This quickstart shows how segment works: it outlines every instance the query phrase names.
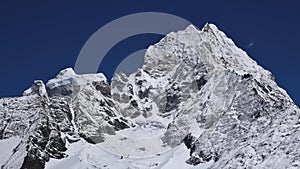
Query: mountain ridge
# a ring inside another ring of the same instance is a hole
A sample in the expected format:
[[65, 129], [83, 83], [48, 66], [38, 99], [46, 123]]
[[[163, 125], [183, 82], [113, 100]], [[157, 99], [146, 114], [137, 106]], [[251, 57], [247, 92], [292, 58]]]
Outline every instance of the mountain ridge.
[[103, 73], [78, 75], [70, 68], [61, 71], [55, 78], [50, 80], [45, 84], [41, 81], [35, 81], [32, 87], [25, 91], [22, 97], [0, 99], [0, 144], [8, 139], [18, 140], [19, 144], [13, 147], [7, 159], [1, 163], [3, 168], [56, 168], [60, 166], [68, 168], [170, 168], [179, 165], [183, 168], [201, 167], [206, 168], [293, 168], [300, 167], [298, 154], [300, 147], [297, 136], [300, 132], [300, 110], [293, 102], [286, 92], [277, 85], [272, 74], [260, 66], [254, 61], [230, 39], [214, 25], [207, 23], [200, 31], [193, 25], [188, 26], [185, 30], [170, 33], [159, 42], [147, 49], [143, 66], [128, 77], [124, 74], [116, 74], [109, 85]]

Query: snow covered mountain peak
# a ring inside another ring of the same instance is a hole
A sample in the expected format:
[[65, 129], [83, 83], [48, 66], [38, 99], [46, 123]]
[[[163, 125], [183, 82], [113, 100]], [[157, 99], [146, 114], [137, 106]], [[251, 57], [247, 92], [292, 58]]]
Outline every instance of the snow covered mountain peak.
[[72, 68], [67, 68], [63, 70], [59, 72], [59, 73], [55, 78], [48, 81], [47, 86], [47, 87], [52, 88], [57, 85], [62, 84], [67, 81], [69, 80], [75, 83], [83, 84], [83, 85], [89, 82], [96, 81], [107, 81], [105, 76], [101, 73], [93, 74], [89, 74], [77, 75]]
[[[154, 45], [149, 47], [145, 56], [145, 62], [144, 66], [146, 70], [150, 68], [157, 69], [161, 66], [165, 66], [172, 67], [176, 64], [183, 62], [190, 62], [190, 64], [197, 64], [200, 62], [207, 65], [210, 65], [210, 67], [214, 67], [226, 69], [230, 69], [241, 75], [248, 73], [252, 75], [259, 80], [261, 78], [270, 79], [268, 78], [272, 77], [271, 73], [258, 66], [256, 62], [251, 59], [245, 52], [236, 46], [233, 41], [229, 38], [213, 24], [207, 23], [200, 32], [195, 26], [191, 25], [184, 30], [177, 32], [173, 32], [169, 34], [158, 43]], [[156, 67], [152, 67], [156, 65]]]
[[72, 98], [73, 97], [85, 86], [89, 84], [100, 83], [98, 82], [107, 83], [106, 77], [101, 73], [95, 74], [90, 74], [78, 75], [74, 72], [72, 68], [67, 68], [61, 71], [60, 71], [58, 75], [53, 79], [49, 80], [46, 85], [48, 89], [49, 94], [54, 95], [52, 94], [61, 95], [68, 95], [72, 94]]
[[76, 75], [76, 74], [72, 68], [67, 68], [65, 69], [60, 71], [56, 78], [71, 77]]
[[300, 111], [283, 89], [277, 86], [271, 73], [260, 66], [238, 47], [222, 32], [215, 25], [207, 23], [200, 31], [192, 24], [184, 30], [170, 33], [158, 43], [151, 46], [146, 51], [143, 67], [128, 77], [124, 74], [116, 74], [109, 85], [103, 73], [78, 75], [70, 68], [61, 71], [55, 78], [48, 81], [45, 86], [42, 81], [35, 81], [32, 87], [24, 92], [24, 96], [15, 98], [6, 98], [0, 99], [0, 152], [7, 152], [7, 156], [0, 162], [3, 168], [34, 168], [39, 169], [46, 168], [50, 169], [55, 168], [139, 168], [211, 168], [300, 168], [299, 158], [300, 150], [300, 145], [298, 137], [300, 133]]

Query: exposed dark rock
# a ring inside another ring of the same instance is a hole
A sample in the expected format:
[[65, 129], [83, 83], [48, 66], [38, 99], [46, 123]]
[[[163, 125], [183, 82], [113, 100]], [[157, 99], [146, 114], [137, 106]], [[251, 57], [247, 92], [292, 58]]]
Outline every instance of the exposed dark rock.
[[206, 84], [207, 80], [204, 79], [204, 76], [200, 77], [202, 78], [196, 80], [198, 88], [199, 91], [202, 87], [203, 86]]
[[98, 135], [87, 136], [87, 135], [83, 133], [79, 133], [80, 137], [81, 137], [89, 143], [94, 144], [96, 144], [104, 141], [104, 138], [101, 134], [100, 132]]
[[188, 164], [195, 166], [201, 163], [202, 162], [200, 158], [193, 156], [192, 156], [185, 162]]
[[138, 107], [138, 104], [136, 100], [132, 100], [131, 103], [132, 106], [136, 108]]
[[25, 157], [25, 158], [23, 163], [21, 167], [21, 169], [44, 169], [45, 166], [45, 162], [41, 160], [40, 160], [38, 156], [33, 156], [29, 154]]
[[113, 125], [118, 129], [122, 129], [121, 130], [126, 128], [130, 128], [129, 127], [125, 122], [121, 121], [118, 119], [114, 119]]
[[190, 132], [183, 140], [184, 143], [188, 149], [190, 149], [195, 141], [196, 139]]
[[128, 86], [130, 94], [133, 95], [134, 94], [133, 91], [133, 87], [130, 83]]
[[93, 82], [93, 86], [97, 89], [96, 90], [100, 91], [103, 95], [107, 97], [111, 97], [111, 91], [110, 86], [103, 81], [99, 81], [101, 82]]
[[148, 97], [150, 89], [149, 88], [144, 91], [140, 90], [138, 92], [138, 97], [141, 99]]
[[244, 79], [252, 77], [252, 75], [248, 74], [244, 74], [242, 77], [242, 79]]
[[266, 93], [269, 93], [268, 89], [266, 87], [260, 83], [261, 82], [256, 81], [257, 85]]
[[261, 113], [259, 111], [255, 111], [257, 112], [254, 112], [253, 117], [255, 119], [259, 118], [260, 116], [261, 118]]
[[104, 101], [106, 102], [108, 106], [113, 107], [116, 105], [113, 103], [113, 101], [107, 99], [107, 100]]
[[114, 114], [115, 113], [110, 110], [106, 108], [105, 107], [105, 112], [108, 116], [112, 117], [116, 117], [116, 115]]
[[180, 96], [178, 94], [172, 93], [168, 93], [166, 99], [166, 103], [164, 112], [168, 112], [176, 108], [180, 102], [180, 98], [179, 100]]
[[75, 85], [72, 86], [72, 91], [69, 86], [61, 86], [53, 88], [46, 87], [48, 95], [51, 96], [70, 96], [76, 94], [77, 92], [80, 88], [79, 86]]

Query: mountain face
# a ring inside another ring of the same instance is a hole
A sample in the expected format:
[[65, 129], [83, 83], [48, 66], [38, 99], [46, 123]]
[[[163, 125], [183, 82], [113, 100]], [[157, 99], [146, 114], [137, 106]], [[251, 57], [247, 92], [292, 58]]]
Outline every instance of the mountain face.
[[53, 79], [49, 80], [46, 85], [41, 81], [37, 81], [20, 97], [0, 99], [0, 165], [3, 169], [10, 168], [23, 169], [62, 168], [66, 169], [83, 168], [131, 168], [144, 169], [155, 168], [207, 168], [211, 169], [228, 168], [265, 168], [280, 169], [284, 168], [293, 169], [300, 168], [300, 111], [283, 89], [277, 86], [271, 73], [260, 66], [243, 51], [235, 46], [234, 42], [230, 39], [213, 24], [206, 24], [202, 30], [198, 30], [192, 25], [181, 31], [170, 33], [158, 43], [149, 47], [145, 55], [144, 66], [128, 77], [124, 74], [116, 74], [109, 85], [103, 74], [90, 74], [78, 75], [70, 68], [63, 70]]

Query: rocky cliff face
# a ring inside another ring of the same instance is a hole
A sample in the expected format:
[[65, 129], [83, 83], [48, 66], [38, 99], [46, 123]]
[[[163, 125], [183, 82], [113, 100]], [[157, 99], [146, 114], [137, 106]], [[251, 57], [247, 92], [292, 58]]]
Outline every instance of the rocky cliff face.
[[299, 140], [300, 130], [300, 111], [290, 98], [275, 82], [272, 74], [258, 65], [230, 39], [213, 24], [206, 24], [201, 31], [191, 25], [182, 31], [170, 33], [158, 43], [149, 47], [146, 53], [143, 67], [128, 77], [123, 74], [115, 74], [109, 86], [103, 74], [76, 75], [71, 68], [62, 71], [45, 85], [40, 81], [35, 81], [32, 87], [24, 92], [22, 97], [0, 99], [0, 144], [2, 149], [8, 143], [4, 140], [17, 139], [16, 143], [1, 162], [2, 168], [55, 168], [59, 167], [74, 168], [171, 168], [175, 166], [185, 168], [300, 168], [300, 144]]

